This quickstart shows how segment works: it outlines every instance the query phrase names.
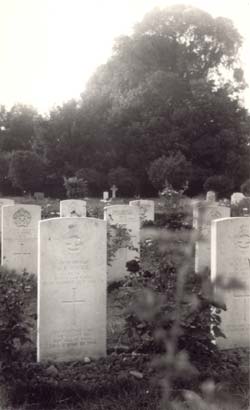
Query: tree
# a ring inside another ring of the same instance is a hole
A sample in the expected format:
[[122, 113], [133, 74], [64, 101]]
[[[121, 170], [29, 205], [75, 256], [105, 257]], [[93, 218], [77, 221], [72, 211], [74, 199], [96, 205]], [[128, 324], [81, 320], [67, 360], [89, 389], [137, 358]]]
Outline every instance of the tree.
[[136, 179], [132, 174], [129, 169], [121, 167], [118, 167], [114, 169], [111, 169], [108, 175], [108, 182], [110, 186], [115, 184], [118, 188], [121, 195], [128, 196], [134, 195], [134, 194], [136, 190]]
[[45, 177], [45, 169], [44, 164], [40, 158], [34, 153], [29, 151], [15, 151], [12, 155], [10, 163], [9, 173], [9, 177], [14, 187], [24, 190], [28, 192], [33, 192], [42, 189]]
[[162, 190], [169, 183], [174, 189], [179, 190], [182, 188], [189, 179], [191, 174], [191, 164], [187, 161], [185, 157], [180, 151], [167, 157], [163, 156], [157, 159], [151, 163], [148, 173], [149, 174], [149, 178], [152, 183], [157, 190]]
[[218, 198], [222, 198], [229, 197], [232, 193], [234, 186], [233, 180], [224, 175], [213, 175], [215, 176], [211, 176], [205, 181], [204, 186], [204, 190], [207, 191], [215, 191], [217, 195]]
[[102, 192], [105, 187], [105, 176], [101, 173], [94, 169], [90, 168], [82, 168], [76, 172], [76, 177], [79, 178], [83, 179], [87, 184], [87, 188], [88, 194], [93, 195], [98, 195]]

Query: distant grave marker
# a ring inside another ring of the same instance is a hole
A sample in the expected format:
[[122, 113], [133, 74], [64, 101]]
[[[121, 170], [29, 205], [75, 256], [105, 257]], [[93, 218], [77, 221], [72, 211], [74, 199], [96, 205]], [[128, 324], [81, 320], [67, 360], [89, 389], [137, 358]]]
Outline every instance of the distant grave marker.
[[140, 218], [142, 224], [145, 221], [154, 221], [155, 217], [154, 216], [154, 208], [155, 206], [154, 201], [150, 200], [145, 200], [139, 199], [141, 200], [134, 200], [129, 202], [129, 205], [138, 207], [140, 211]]
[[13, 269], [20, 273], [25, 270], [30, 273], [37, 274], [37, 268], [38, 246], [37, 242], [38, 236], [38, 223], [41, 218], [41, 207], [37, 205], [22, 205], [17, 204], [9, 206], [2, 206], [2, 220], [1, 263], [10, 269]]
[[42, 192], [35, 192], [34, 194], [34, 198], [39, 201], [39, 200], [43, 200], [45, 197], [44, 193]]
[[250, 347], [250, 217], [236, 217], [234, 218], [226, 218], [212, 221], [211, 241], [211, 276], [213, 280], [220, 275], [226, 280], [233, 279], [239, 279], [244, 285], [244, 289], [239, 289], [225, 290], [223, 294], [228, 311], [221, 311], [221, 318], [222, 320], [221, 327], [227, 338], [218, 338], [217, 342], [220, 348], [227, 348]]
[[60, 217], [86, 217], [86, 205], [87, 205], [86, 201], [74, 199], [70, 199], [66, 200], [60, 201]]
[[106, 297], [107, 245], [107, 229], [105, 221], [93, 218], [54, 218], [39, 222], [39, 255], [38, 278], [38, 320], [37, 357], [38, 361], [52, 360], [57, 361], [69, 361], [80, 360], [87, 356], [97, 358], [106, 355]]
[[117, 238], [117, 232], [116, 227], [124, 228], [126, 235], [130, 237], [129, 241], [121, 244], [120, 248], [116, 252], [112, 261], [108, 269], [108, 281], [118, 281], [124, 278], [128, 273], [126, 266], [127, 262], [134, 259], [138, 260], [140, 255], [139, 249], [140, 247], [140, 219], [139, 210], [137, 207], [133, 207], [129, 205], [112, 205], [104, 209], [104, 218], [108, 223], [108, 229], [110, 236], [110, 240], [116, 242]]
[[113, 185], [111, 188], [112, 195], [112, 199], [115, 199], [116, 197], [116, 192], [118, 191], [118, 187], [117, 189], [116, 185]]
[[212, 203], [216, 202], [216, 193], [213, 191], [208, 191], [206, 195], [206, 201]]
[[197, 204], [194, 209], [193, 214], [194, 218], [193, 222], [193, 226], [197, 231], [198, 237], [195, 244], [195, 272], [198, 273], [202, 271], [206, 268], [210, 269], [211, 251], [211, 221], [215, 219], [219, 219], [225, 217], [230, 217], [230, 208], [225, 206], [220, 206], [216, 203], [212, 204], [209, 204], [204, 201]]

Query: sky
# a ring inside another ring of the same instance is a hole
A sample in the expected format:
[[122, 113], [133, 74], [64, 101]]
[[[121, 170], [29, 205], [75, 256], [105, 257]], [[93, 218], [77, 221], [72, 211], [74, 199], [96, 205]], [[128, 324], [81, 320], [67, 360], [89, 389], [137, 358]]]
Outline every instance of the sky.
[[[106, 62], [112, 52], [113, 41], [117, 36], [130, 33], [135, 23], [141, 20], [146, 13], [158, 6], [162, 7], [174, 4], [188, 4], [201, 8], [216, 17], [221, 16], [232, 19], [236, 27], [244, 38], [244, 44], [241, 55], [246, 81], [250, 86], [250, 0], [99, 0], [0, 0], [0, 103], [9, 107], [18, 102], [33, 105], [43, 114], [55, 105], [60, 104], [72, 98], [78, 99], [87, 81], [98, 66]], [[246, 106], [250, 111], [250, 88], [244, 93]]]

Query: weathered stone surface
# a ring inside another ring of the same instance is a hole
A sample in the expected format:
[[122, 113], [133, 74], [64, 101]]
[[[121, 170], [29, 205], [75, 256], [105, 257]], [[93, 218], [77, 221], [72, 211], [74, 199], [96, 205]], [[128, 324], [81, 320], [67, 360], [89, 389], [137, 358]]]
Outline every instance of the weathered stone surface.
[[138, 208], [128, 205], [115, 205], [104, 208], [104, 218], [108, 223], [108, 228], [110, 237], [110, 241], [115, 247], [115, 244], [119, 238], [119, 228], [123, 228], [121, 234], [121, 238], [129, 236], [129, 240], [121, 241], [119, 247], [113, 256], [112, 261], [109, 262], [108, 271], [108, 281], [117, 281], [125, 278], [128, 273], [126, 266], [127, 262], [133, 259], [139, 259], [140, 253], [140, 217]]
[[230, 216], [230, 208], [225, 206], [218, 206], [217, 203], [212, 204], [208, 204], [204, 201], [199, 203], [194, 209], [194, 218], [193, 225], [196, 230], [198, 236], [195, 245], [195, 272], [199, 273], [206, 268], [210, 269], [211, 251], [211, 222], [212, 220]]
[[1, 263], [10, 269], [14, 269], [18, 272], [27, 271], [36, 274], [37, 272], [38, 242], [38, 223], [41, 218], [41, 207], [37, 205], [20, 205], [17, 204], [9, 206], [2, 206], [2, 225], [1, 256]]
[[4, 198], [0, 198], [0, 234], [2, 230], [2, 211], [1, 211], [3, 206], [10, 205], [14, 205], [15, 201], [10, 199]]
[[154, 201], [150, 200], [144, 200], [140, 199], [142, 200], [134, 200], [129, 202], [129, 205], [139, 207], [140, 211], [140, 215], [141, 223], [145, 221], [154, 221], [155, 217], [154, 216], [154, 210], [155, 204], [154, 206]]
[[216, 193], [213, 191], [208, 191], [206, 195], [206, 201], [208, 202], [212, 202], [210, 203], [216, 202]]
[[39, 232], [38, 296], [38, 328], [37, 347], [38, 361], [48, 360], [61, 361], [82, 360], [86, 357], [95, 358], [106, 355], [106, 307], [107, 233], [106, 222], [95, 218], [56, 218], [40, 221]]
[[87, 204], [86, 201], [82, 200], [73, 199], [70, 199], [66, 200], [60, 201], [60, 217], [86, 217], [86, 208]]
[[221, 311], [222, 322], [221, 327], [227, 338], [218, 338], [217, 343], [221, 348], [250, 347], [250, 217], [236, 217], [234, 218], [226, 218], [212, 221], [212, 229], [211, 236], [212, 240], [211, 265], [211, 275], [213, 280], [221, 276], [225, 282], [231, 279], [239, 279], [245, 288], [232, 289], [223, 291], [223, 297], [227, 307], [227, 311]]

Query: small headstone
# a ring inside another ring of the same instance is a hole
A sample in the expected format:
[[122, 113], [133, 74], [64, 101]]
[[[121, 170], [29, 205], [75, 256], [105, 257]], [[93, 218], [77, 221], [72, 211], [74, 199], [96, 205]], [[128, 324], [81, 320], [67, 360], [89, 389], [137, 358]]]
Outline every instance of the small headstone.
[[109, 192], [108, 191], [104, 191], [103, 194], [103, 199], [104, 201], [108, 201], [109, 199]]
[[233, 279], [237, 279], [245, 286], [241, 289], [232, 289], [223, 291], [223, 296], [227, 309], [226, 311], [221, 311], [221, 316], [222, 322], [220, 326], [227, 339], [221, 337], [217, 339], [218, 346], [224, 349], [230, 348], [249, 347], [250, 343], [250, 275], [249, 271], [250, 261], [250, 217], [236, 217], [221, 219], [212, 222], [211, 239], [212, 237], [211, 248], [211, 275], [212, 279], [216, 279], [220, 275], [226, 281]]
[[115, 199], [116, 197], [116, 193], [118, 189], [114, 184], [110, 189], [111, 189], [112, 195], [112, 199]]
[[108, 223], [108, 228], [110, 236], [110, 241], [116, 243], [117, 241], [117, 227], [125, 228], [124, 232], [127, 237], [129, 236], [129, 240], [122, 243], [113, 256], [113, 258], [108, 267], [108, 281], [118, 281], [125, 278], [128, 273], [126, 266], [127, 262], [134, 259], [139, 259], [140, 255], [140, 221], [139, 208], [127, 205], [112, 205], [104, 209], [104, 218]]
[[34, 198], [39, 201], [39, 200], [43, 200], [45, 197], [44, 193], [42, 192], [35, 192], [34, 194]]
[[214, 191], [208, 191], [206, 195], [206, 201], [212, 203], [216, 202], [216, 195]]
[[2, 207], [8, 205], [14, 205], [15, 201], [10, 199], [4, 198], [0, 198], [0, 233], [1, 235], [2, 227]]
[[19, 273], [25, 271], [36, 274], [37, 270], [38, 246], [37, 242], [38, 236], [38, 223], [41, 219], [41, 207], [37, 205], [24, 205], [17, 204], [9, 206], [2, 206], [2, 229], [1, 252], [1, 263], [8, 268], [16, 270]]
[[37, 347], [37, 361], [44, 361], [51, 360], [58, 361], [67, 361], [84, 360], [85, 357], [96, 358], [106, 355], [106, 298], [107, 244], [107, 226], [106, 221], [93, 218], [55, 218], [41, 221], [39, 225], [39, 254], [38, 277], [38, 324]]
[[198, 237], [195, 244], [195, 272], [197, 273], [201, 272], [206, 268], [210, 269], [211, 251], [211, 221], [215, 219], [230, 217], [230, 207], [220, 206], [216, 203], [212, 204], [209, 204], [205, 201], [198, 204], [194, 209], [193, 213], [194, 217], [193, 226], [197, 231]]
[[231, 205], [237, 205], [241, 200], [245, 198], [245, 195], [244, 194], [240, 192], [235, 192], [237, 193], [233, 193], [231, 196]]
[[86, 201], [74, 199], [70, 199], [66, 200], [60, 201], [60, 217], [86, 217]]
[[145, 200], [139, 199], [141, 200], [134, 200], [129, 202], [129, 205], [138, 207], [140, 211], [140, 217], [141, 223], [145, 221], [154, 221], [155, 217], [154, 216], [154, 209], [155, 205], [153, 200]]

